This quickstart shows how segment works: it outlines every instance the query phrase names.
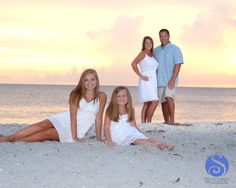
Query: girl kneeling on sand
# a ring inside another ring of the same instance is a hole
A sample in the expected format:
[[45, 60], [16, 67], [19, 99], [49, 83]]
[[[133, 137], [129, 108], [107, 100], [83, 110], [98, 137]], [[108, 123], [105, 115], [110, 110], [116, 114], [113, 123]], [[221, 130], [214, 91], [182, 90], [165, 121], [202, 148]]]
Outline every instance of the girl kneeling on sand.
[[159, 142], [154, 139], [146, 137], [139, 129], [136, 124], [134, 114], [134, 109], [132, 105], [132, 101], [130, 93], [126, 87], [121, 86], [116, 88], [113, 92], [109, 105], [106, 110], [105, 121], [105, 128], [104, 128], [106, 140], [107, 140], [107, 144], [129, 145], [132, 144], [138, 145], [138, 144], [155, 146], [162, 150], [166, 148], [169, 150], [173, 150], [175, 145], [171, 145], [164, 142]]
[[68, 111], [54, 115], [45, 120], [31, 125], [9, 136], [0, 135], [0, 141], [4, 141], [9, 142], [18, 141], [35, 142], [47, 140], [56, 140], [62, 142], [70, 142], [77, 141], [82, 142], [82, 139], [89, 130], [91, 126], [95, 123], [96, 131], [96, 136], [97, 140], [101, 141], [102, 119], [104, 109], [106, 102], [106, 94], [102, 92], [99, 92], [99, 81], [98, 76], [96, 71], [92, 69], [86, 69], [82, 74], [78, 84], [72, 91], [69, 98], [69, 111]]

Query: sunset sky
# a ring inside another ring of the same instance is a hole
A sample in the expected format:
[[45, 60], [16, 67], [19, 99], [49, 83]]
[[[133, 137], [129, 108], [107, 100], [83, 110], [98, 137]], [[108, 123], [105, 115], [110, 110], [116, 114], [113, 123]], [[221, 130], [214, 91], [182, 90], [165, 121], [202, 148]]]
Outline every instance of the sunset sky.
[[144, 0], [74, 0], [0, 0], [0, 83], [51, 84], [77, 84], [81, 71], [87, 68], [97, 69], [102, 85], [137, 85], [138, 79], [132, 69], [130, 64], [140, 51], [143, 37], [149, 34], [154, 40], [155, 46], [159, 44], [158, 31], [163, 28], [169, 29], [171, 36], [171, 42], [179, 46], [183, 52], [184, 60], [180, 75], [180, 86], [229, 87], [236, 87], [236, 0], [230, 0], [178, 0]]

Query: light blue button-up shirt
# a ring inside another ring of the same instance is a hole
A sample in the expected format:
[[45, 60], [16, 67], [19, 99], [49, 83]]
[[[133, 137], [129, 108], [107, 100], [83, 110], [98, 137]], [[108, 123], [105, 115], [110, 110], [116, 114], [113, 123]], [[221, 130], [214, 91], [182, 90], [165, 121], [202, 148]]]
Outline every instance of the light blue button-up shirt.
[[[171, 43], [168, 43], [167, 45], [163, 47], [161, 46], [154, 48], [153, 53], [153, 54], [158, 63], [157, 76], [157, 82], [159, 87], [162, 86], [168, 86], [168, 82], [171, 78], [173, 73], [173, 71], [175, 64], [183, 64], [183, 56], [181, 51], [180, 48], [175, 45]], [[178, 81], [178, 76], [176, 79], [176, 85]]]

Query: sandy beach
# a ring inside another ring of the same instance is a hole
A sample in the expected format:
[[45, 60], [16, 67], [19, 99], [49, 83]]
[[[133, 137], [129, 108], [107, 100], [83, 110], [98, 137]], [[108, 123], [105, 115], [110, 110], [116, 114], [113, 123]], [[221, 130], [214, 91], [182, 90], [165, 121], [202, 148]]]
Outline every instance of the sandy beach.
[[[220, 122], [216, 123], [198, 123], [175, 126], [160, 124], [155, 124], [139, 125], [140, 129], [148, 136], [171, 143], [175, 144], [176, 148], [172, 151], [162, 151], [156, 148], [145, 146], [108, 146], [104, 143], [100, 143], [95, 140], [94, 132], [92, 129], [87, 136], [85, 143], [68, 143], [62, 144], [58, 142], [49, 141], [34, 143], [16, 142], [18, 143], [0, 143], [0, 187], [3, 188], [66, 188], [99, 187], [184, 187], [231, 187], [235, 187], [236, 183], [236, 122]], [[214, 177], [208, 174], [205, 169], [205, 163], [208, 157], [215, 154], [223, 155], [228, 159], [229, 165], [229, 170], [224, 176]], [[10, 134], [25, 126], [16, 124], [6, 125], [0, 124], [0, 134]]]

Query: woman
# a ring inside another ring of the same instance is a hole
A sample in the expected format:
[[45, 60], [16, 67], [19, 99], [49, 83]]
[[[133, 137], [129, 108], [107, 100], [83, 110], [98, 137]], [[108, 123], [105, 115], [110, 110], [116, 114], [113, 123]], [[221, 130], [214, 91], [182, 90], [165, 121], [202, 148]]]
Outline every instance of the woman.
[[69, 98], [69, 111], [68, 111], [54, 115], [45, 120], [31, 125], [11, 135], [7, 136], [0, 135], [0, 141], [12, 142], [17, 141], [33, 142], [37, 142], [47, 140], [54, 140], [62, 142], [72, 142], [77, 141], [82, 142], [82, 139], [89, 130], [91, 126], [95, 123], [96, 131], [96, 136], [97, 140], [101, 141], [102, 119], [104, 109], [106, 102], [106, 94], [102, 92], [99, 92], [99, 81], [98, 76], [96, 71], [92, 69], [86, 69], [82, 74], [78, 84], [72, 91]]
[[[157, 85], [156, 71], [158, 66], [158, 62], [154, 59], [153, 54], [153, 46], [154, 46], [152, 38], [148, 36], [145, 36], [142, 43], [142, 49], [138, 56], [133, 60], [132, 64], [131, 64], [134, 71], [138, 76], [139, 78], [139, 96], [140, 102], [144, 104], [143, 105], [141, 113], [141, 123], [147, 123], [151, 122], [154, 112], [158, 104]], [[137, 65], [139, 64], [140, 70], [139, 69]]]

